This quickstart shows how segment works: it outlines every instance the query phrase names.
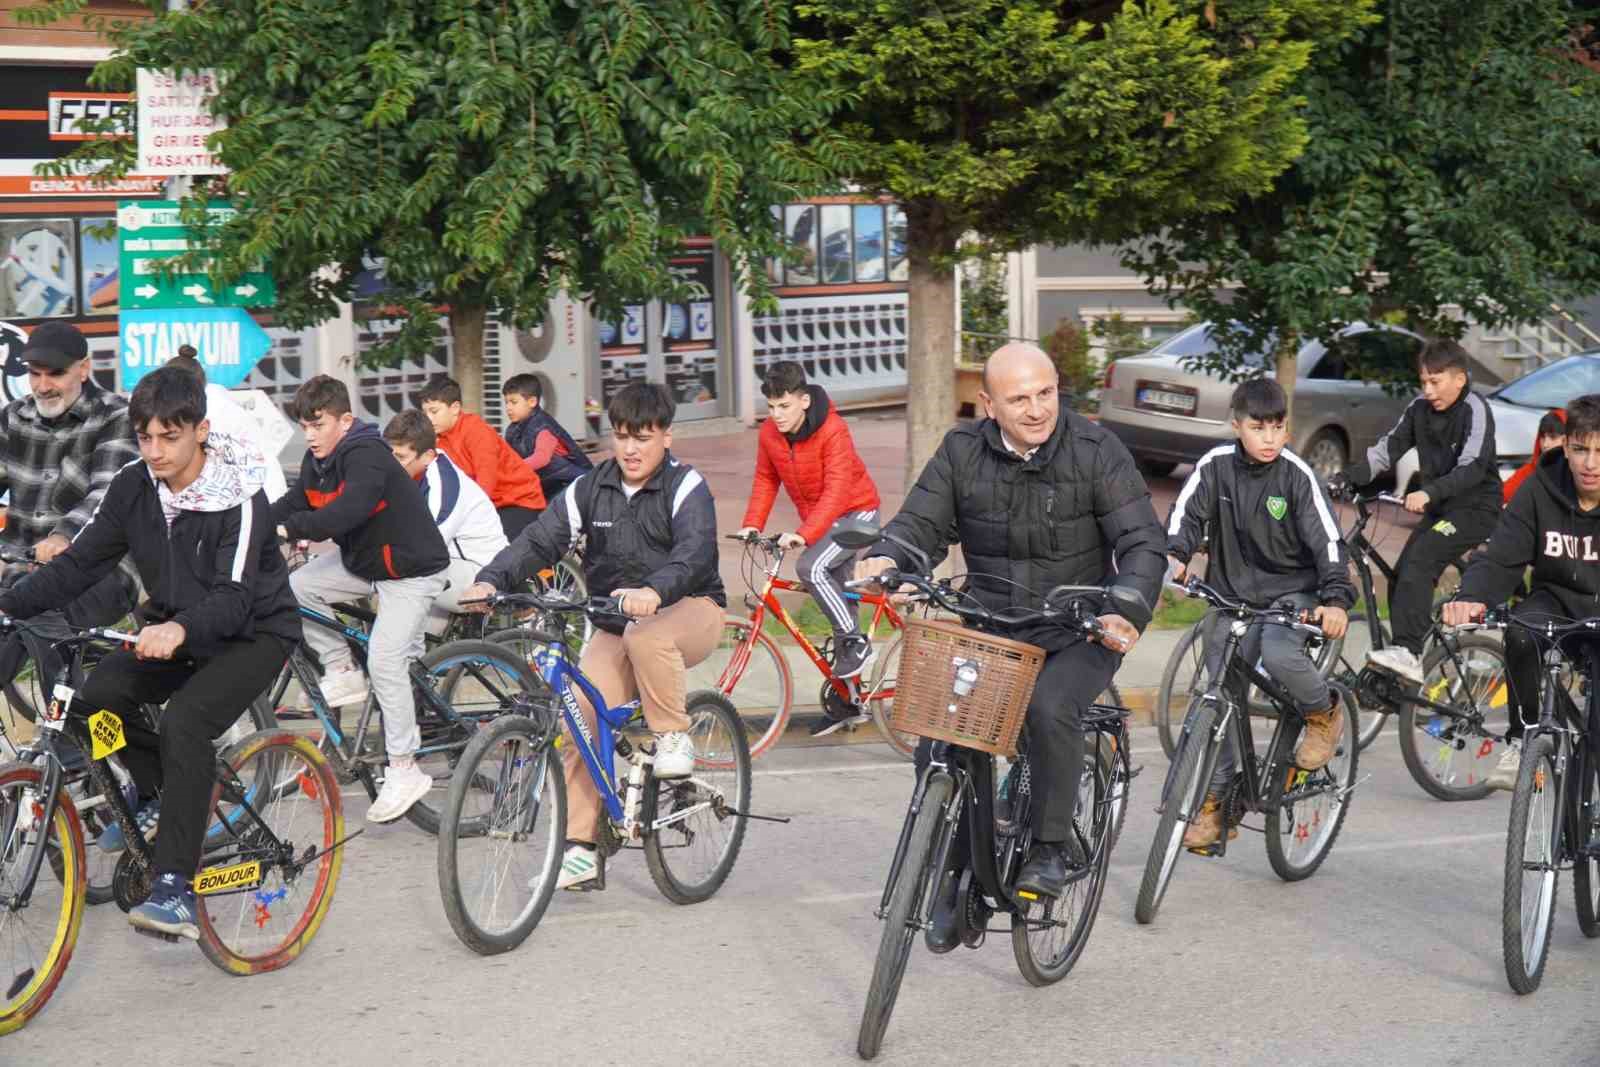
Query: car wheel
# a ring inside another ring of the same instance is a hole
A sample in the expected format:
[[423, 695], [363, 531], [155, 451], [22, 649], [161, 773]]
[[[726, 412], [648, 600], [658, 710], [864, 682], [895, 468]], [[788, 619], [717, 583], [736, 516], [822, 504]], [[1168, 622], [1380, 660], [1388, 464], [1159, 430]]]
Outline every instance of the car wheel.
[[1324, 484], [1334, 475], [1343, 472], [1349, 461], [1348, 447], [1343, 436], [1338, 430], [1329, 428], [1318, 431], [1310, 440], [1305, 449], [1304, 458]]
[[1177, 462], [1140, 458], [1137, 463], [1141, 472], [1148, 477], [1160, 478], [1170, 475], [1177, 466]]

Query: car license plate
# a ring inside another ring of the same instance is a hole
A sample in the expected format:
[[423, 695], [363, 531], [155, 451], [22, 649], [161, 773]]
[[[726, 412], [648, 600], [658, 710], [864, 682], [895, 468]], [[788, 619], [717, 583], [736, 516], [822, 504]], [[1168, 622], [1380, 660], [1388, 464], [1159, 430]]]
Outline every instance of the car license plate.
[[1198, 403], [1197, 393], [1177, 387], [1140, 382], [1136, 389], [1135, 406], [1142, 409], [1176, 414], [1191, 415], [1196, 411]]

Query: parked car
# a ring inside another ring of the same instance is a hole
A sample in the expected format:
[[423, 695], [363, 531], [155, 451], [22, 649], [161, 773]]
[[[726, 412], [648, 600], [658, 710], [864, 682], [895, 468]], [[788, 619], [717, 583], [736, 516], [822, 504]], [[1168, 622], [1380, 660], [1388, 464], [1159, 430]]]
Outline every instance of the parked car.
[[[1497, 461], [1502, 480], [1508, 478], [1531, 458], [1539, 420], [1550, 409], [1566, 406], [1573, 398], [1591, 393], [1600, 393], [1600, 349], [1568, 356], [1537, 369], [1490, 392], [1488, 398], [1496, 426]], [[1404, 491], [1415, 488], [1417, 465], [1415, 450], [1410, 450], [1397, 461], [1395, 469], [1396, 485]]]
[[[1101, 398], [1100, 421], [1120, 437], [1147, 473], [1157, 476], [1168, 474], [1180, 463], [1193, 462], [1215, 446], [1233, 440], [1228, 403], [1235, 384], [1187, 365], [1187, 360], [1216, 349], [1210, 324], [1200, 323], [1168, 339], [1144, 356], [1121, 358], [1110, 365]], [[1323, 479], [1345, 468], [1353, 455], [1368, 448], [1394, 424], [1412, 394], [1390, 395], [1379, 385], [1348, 376], [1346, 364], [1366, 346], [1382, 346], [1384, 359], [1400, 358], [1413, 363], [1424, 339], [1408, 330], [1380, 325], [1354, 324], [1339, 332], [1330, 348], [1315, 340], [1304, 343], [1297, 354], [1298, 374], [1290, 423], [1292, 449], [1307, 461]], [[1249, 359], [1260, 365], [1266, 357], [1258, 352]]]

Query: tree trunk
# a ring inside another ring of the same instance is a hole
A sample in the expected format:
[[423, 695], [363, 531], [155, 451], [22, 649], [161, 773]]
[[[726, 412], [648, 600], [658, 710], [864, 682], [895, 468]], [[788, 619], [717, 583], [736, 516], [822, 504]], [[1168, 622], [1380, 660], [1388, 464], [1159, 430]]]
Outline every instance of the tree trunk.
[[1300, 342], [1298, 331], [1294, 329], [1285, 329], [1279, 333], [1274, 363], [1276, 380], [1284, 391], [1288, 402], [1290, 432], [1293, 433], [1293, 419], [1295, 388], [1298, 375], [1297, 358]]
[[481, 413], [483, 409], [484, 387], [483, 356], [487, 310], [483, 305], [451, 301], [449, 318], [453, 347], [453, 375], [461, 390], [464, 410]]
[[906, 205], [909, 279], [908, 307], [906, 487], [908, 491], [956, 419], [955, 361], [958, 344], [955, 301], [956, 280], [953, 260], [958, 236], [947, 221], [939, 205], [915, 201]]

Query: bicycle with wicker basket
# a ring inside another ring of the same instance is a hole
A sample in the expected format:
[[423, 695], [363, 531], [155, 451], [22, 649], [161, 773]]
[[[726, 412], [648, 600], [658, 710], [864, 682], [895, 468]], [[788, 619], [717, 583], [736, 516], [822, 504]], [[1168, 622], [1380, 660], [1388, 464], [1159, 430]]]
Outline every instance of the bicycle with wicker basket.
[[[1013, 954], [1027, 982], [1040, 987], [1062, 980], [1080, 957], [1096, 918], [1131, 776], [1124, 708], [1095, 703], [1081, 717], [1088, 739], [1074, 827], [1087, 864], [1071, 873], [1061, 897], [1049, 900], [1015, 888], [1015, 881], [1032, 843], [1029, 762], [1016, 746], [1045, 650], [950, 621], [906, 617], [904, 622], [899, 688], [891, 712], [893, 729], [932, 740], [930, 759], [915, 785], [877, 910], [884, 927], [858, 1038], [858, 1055], [867, 1060], [877, 1055], [917, 932], [929, 930], [940, 873], [948, 869], [952, 849], [963, 845], [956, 831], [965, 817], [970, 852], [958, 885], [958, 927], [963, 944], [980, 947], [996, 913], [1009, 913]], [[909, 585], [931, 605], [973, 625], [1001, 629], [1046, 622], [1095, 637], [1104, 631], [1091, 605], [1109, 601], [1128, 618], [1148, 618], [1149, 610], [1137, 592], [1119, 587], [1060, 586], [1037, 598], [1044, 607], [989, 611], [955, 588], [952, 581], [892, 570], [876, 580], [888, 588]], [[847, 548], [865, 548], [881, 538], [876, 526], [835, 534]], [[1003, 788], [996, 789], [995, 756], [1014, 759]]]

